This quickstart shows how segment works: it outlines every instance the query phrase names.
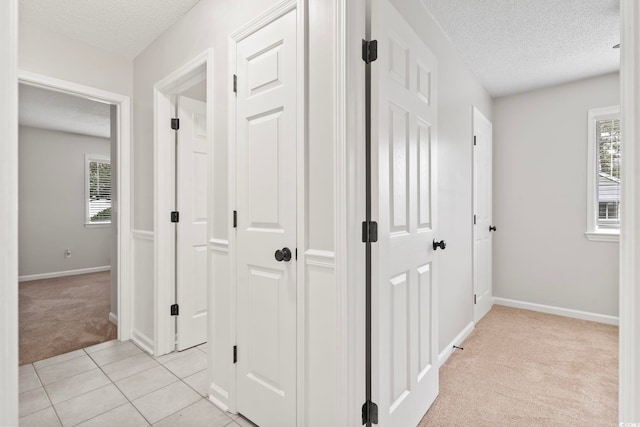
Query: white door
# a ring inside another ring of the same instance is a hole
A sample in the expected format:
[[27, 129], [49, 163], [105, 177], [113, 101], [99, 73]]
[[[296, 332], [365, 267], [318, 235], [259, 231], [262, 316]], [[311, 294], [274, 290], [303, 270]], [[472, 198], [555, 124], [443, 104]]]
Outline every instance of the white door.
[[437, 65], [435, 57], [388, 0], [373, 0], [371, 9], [372, 37], [378, 41], [378, 58], [372, 65], [372, 219], [378, 222], [378, 243], [372, 244], [372, 348], [373, 401], [378, 404], [379, 426], [416, 426], [437, 396], [439, 387], [438, 364], [436, 263], [441, 251], [436, 254], [433, 245], [436, 227], [436, 172], [435, 168], [437, 132]]
[[297, 96], [296, 57], [296, 11], [293, 10], [239, 42], [236, 48], [237, 91], [236, 116], [237, 272], [237, 411], [262, 427], [279, 427], [294, 426], [296, 421], [296, 171]]
[[474, 137], [473, 160], [473, 198], [474, 220], [473, 235], [474, 247], [473, 251], [474, 285], [474, 322], [478, 321], [491, 309], [492, 303], [492, 233], [493, 229], [492, 218], [492, 124], [474, 107], [473, 112], [473, 129]]
[[179, 311], [177, 318], [177, 349], [182, 350], [206, 342], [207, 334], [207, 185], [208, 148], [206, 118], [206, 103], [179, 95], [176, 100], [180, 127], [178, 131], [177, 156], [177, 210], [180, 216], [177, 226], [177, 273], [176, 294]]

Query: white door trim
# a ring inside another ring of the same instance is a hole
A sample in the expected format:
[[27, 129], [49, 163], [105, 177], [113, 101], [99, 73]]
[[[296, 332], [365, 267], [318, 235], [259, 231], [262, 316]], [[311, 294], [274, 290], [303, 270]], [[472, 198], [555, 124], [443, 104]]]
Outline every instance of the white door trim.
[[[338, 425], [362, 425], [361, 407], [365, 401], [365, 308], [363, 303], [365, 296], [365, 247], [361, 240], [361, 225], [365, 218], [366, 189], [365, 184], [365, 153], [364, 149], [365, 133], [365, 65], [362, 59], [362, 39], [366, 39], [366, 28], [365, 21], [366, 13], [365, 0], [344, 0], [346, 9], [346, 36], [343, 40], [346, 58], [344, 60], [345, 73], [337, 81], [337, 87], [344, 86], [346, 107], [344, 120], [346, 137], [350, 144], [344, 144], [343, 151], [336, 151], [337, 155], [343, 154], [345, 165], [336, 164], [336, 171], [346, 170], [345, 182], [342, 184], [346, 192], [344, 204], [346, 209], [345, 216], [347, 231], [336, 238], [336, 270], [337, 286], [346, 286], [346, 300], [338, 303], [338, 307], [347, 314], [342, 323], [338, 323], [342, 350], [337, 356], [346, 363], [347, 377], [342, 379], [338, 384], [346, 383], [346, 408], [342, 405], [337, 408], [345, 412], [338, 413]], [[336, 232], [340, 231], [341, 221], [336, 220]], [[339, 283], [345, 276], [349, 286]], [[338, 263], [343, 257], [348, 261], [344, 264]], [[340, 249], [348, 251], [340, 257]], [[337, 199], [336, 209], [341, 205]]]
[[[306, 49], [306, 2], [302, 0], [284, 0], [229, 35], [229, 77], [236, 75], [236, 45], [242, 40], [293, 10], [297, 10], [297, 103], [298, 107], [297, 120], [298, 125], [297, 134], [297, 240], [298, 258], [296, 279], [298, 284], [303, 284], [305, 279], [306, 235], [306, 198], [307, 190], [306, 168], [307, 114], [305, 90], [306, 84], [306, 66], [307, 62]], [[235, 345], [237, 328], [236, 315], [237, 275], [236, 271], [237, 257], [237, 242], [232, 213], [236, 208], [236, 97], [231, 85], [229, 85], [228, 119], [229, 191], [229, 219], [228, 223], [230, 275], [231, 290], [230, 295], [230, 322], [232, 340]], [[296, 359], [297, 391], [296, 416], [298, 425], [304, 425], [305, 415], [305, 335], [304, 331], [305, 313], [304, 309], [305, 297], [304, 286], [297, 285], [297, 352]], [[228, 411], [237, 414], [237, 403], [236, 366], [230, 362], [230, 375]]]
[[18, 52], [18, 0], [13, 0], [0, 2], [0, 54], [3, 58], [0, 70], [0, 115], [3, 119], [3, 124], [0, 128], [0, 220], [3, 229], [0, 235], [0, 322], [3, 326], [0, 330], [0, 386], [0, 425], [17, 425], [18, 421], [18, 256], [18, 87], [17, 82]]
[[635, 0], [621, 0], [621, 102], [622, 144], [623, 156], [627, 160], [622, 171], [622, 204], [620, 243], [620, 350], [619, 385], [619, 423], [640, 423], [640, 345], [640, 260], [640, 209], [636, 208], [640, 200], [640, 59], [640, 4]]
[[[175, 299], [174, 260], [174, 239], [173, 226], [170, 220], [170, 212], [174, 210], [173, 192], [166, 189], [173, 189], [175, 185], [173, 170], [174, 131], [170, 128], [170, 119], [175, 116], [174, 105], [175, 95], [202, 79], [202, 67], [206, 65], [207, 99], [207, 136], [210, 149], [207, 194], [211, 194], [214, 177], [211, 170], [214, 155], [213, 106], [214, 93], [213, 89], [214, 59], [213, 49], [208, 49], [203, 52], [155, 84], [154, 89], [154, 225], [155, 229], [154, 250], [154, 355], [160, 355], [175, 351], [175, 324], [169, 310]], [[213, 356], [208, 354], [209, 359]]]
[[118, 135], [117, 142], [117, 171], [118, 175], [117, 184], [118, 205], [117, 222], [118, 258], [117, 262], [118, 286], [118, 340], [128, 340], [131, 336], [132, 303], [131, 245], [132, 192], [131, 181], [131, 101], [129, 96], [115, 93], [27, 71], [18, 70], [18, 81], [23, 84], [64, 93], [103, 103], [117, 106]]

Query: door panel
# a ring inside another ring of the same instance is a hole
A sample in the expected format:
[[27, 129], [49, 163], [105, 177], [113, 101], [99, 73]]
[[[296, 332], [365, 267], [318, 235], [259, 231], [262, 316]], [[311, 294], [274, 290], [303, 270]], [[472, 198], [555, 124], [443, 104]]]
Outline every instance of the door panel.
[[206, 103], [180, 95], [176, 100], [180, 122], [180, 128], [178, 132], [177, 157], [177, 186], [178, 192], [177, 209], [180, 213], [180, 221], [177, 225], [177, 302], [180, 308], [180, 312], [177, 318], [177, 347], [179, 351], [207, 342], [207, 190], [208, 147], [206, 123]]
[[492, 234], [489, 228], [492, 224], [492, 124], [474, 107], [473, 116], [473, 124], [475, 140], [474, 150], [473, 173], [474, 184], [473, 191], [475, 221], [473, 233], [474, 237], [474, 248], [473, 257], [475, 302], [474, 311], [474, 321], [478, 321], [491, 309], [492, 303]]
[[435, 268], [437, 261], [432, 245], [435, 223], [435, 169], [433, 165], [437, 123], [436, 82], [436, 58], [387, 0], [372, 0], [372, 38], [378, 41], [378, 59], [372, 63], [372, 219], [378, 222], [378, 242], [372, 245], [372, 312], [373, 316], [372, 333], [373, 398], [379, 407], [379, 426], [408, 426], [418, 423], [438, 394], [436, 277]]
[[287, 247], [295, 255], [296, 235], [296, 119], [297, 115], [296, 96], [296, 11], [294, 10], [239, 42], [236, 47], [238, 92], [236, 105], [237, 285], [237, 410], [259, 426], [295, 426], [296, 418], [296, 262], [294, 255], [290, 261], [277, 261], [273, 253]]

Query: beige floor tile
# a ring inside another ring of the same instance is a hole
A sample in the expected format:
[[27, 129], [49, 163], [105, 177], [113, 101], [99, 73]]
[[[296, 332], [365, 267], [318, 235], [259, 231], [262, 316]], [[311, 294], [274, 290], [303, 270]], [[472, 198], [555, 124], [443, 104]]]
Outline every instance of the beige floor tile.
[[84, 348], [84, 351], [89, 354], [105, 349], [111, 347], [121, 344], [121, 341], [115, 340], [111, 340], [109, 341], [104, 342], [88, 347]]
[[157, 367], [144, 371], [116, 382], [116, 385], [129, 400], [133, 400], [180, 380], [163, 366], [158, 365]]
[[122, 405], [128, 401], [122, 394], [113, 384], [110, 384], [55, 405], [55, 408], [61, 421], [64, 426], [73, 426]]
[[207, 370], [206, 369], [197, 373], [185, 378], [182, 380], [204, 397], [208, 397], [208, 390], [209, 390]]
[[39, 379], [32, 364], [28, 364], [19, 367], [19, 391], [20, 393], [36, 389], [37, 388], [42, 386]]
[[129, 402], [125, 404], [95, 417], [78, 425], [80, 427], [136, 427], [149, 426], [149, 424]]
[[201, 399], [201, 400], [158, 422], [155, 426], [162, 427], [222, 427], [226, 425], [232, 420], [208, 401]]
[[198, 349], [194, 347], [180, 352], [177, 351], [160, 356], [154, 358], [159, 362], [159, 363], [164, 364], [181, 357], [195, 353], [197, 353], [200, 351]]
[[139, 353], [134, 356], [109, 364], [102, 366], [102, 369], [107, 375], [114, 382], [119, 380], [160, 365], [151, 357], [144, 353]]
[[125, 341], [95, 352], [91, 353], [90, 356], [99, 366], [103, 366], [112, 363], [143, 353], [139, 348], [129, 341]]
[[96, 368], [91, 370], [60, 381], [55, 382], [47, 385], [45, 387], [50, 399], [54, 405], [64, 401], [101, 387], [110, 383], [109, 380], [99, 368]]
[[134, 406], [138, 409], [147, 420], [153, 424], [174, 413], [194, 403], [202, 397], [185, 384], [181, 382], [175, 383], [153, 392], [133, 401]]
[[43, 385], [47, 385], [51, 383], [65, 379], [96, 368], [97, 366], [86, 354], [80, 357], [44, 367], [36, 367], [37, 372]]
[[80, 357], [86, 354], [82, 349], [73, 351], [46, 359], [39, 361], [34, 362], [33, 364], [36, 369], [42, 368], [53, 365]]
[[43, 387], [39, 387], [39, 388], [19, 394], [19, 416], [22, 417], [36, 412], [51, 406], [51, 404]]
[[180, 378], [184, 378], [206, 369], [207, 355], [197, 350], [194, 352], [164, 363], [164, 366]]
[[61, 425], [52, 407], [50, 407], [26, 416], [19, 419], [19, 427], [60, 427]]

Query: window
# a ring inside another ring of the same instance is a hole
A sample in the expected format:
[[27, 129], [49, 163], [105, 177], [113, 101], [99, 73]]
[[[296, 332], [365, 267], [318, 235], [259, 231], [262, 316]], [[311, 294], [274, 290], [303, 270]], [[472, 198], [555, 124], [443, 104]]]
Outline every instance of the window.
[[111, 223], [111, 164], [109, 158], [92, 155], [87, 155], [86, 160], [85, 187], [86, 185], [86, 204], [85, 221], [86, 225], [107, 225]]
[[588, 136], [589, 161], [588, 170], [588, 214], [587, 223], [588, 227], [586, 235], [589, 240], [606, 241], [618, 241], [620, 224], [620, 201], [621, 197], [620, 184], [620, 170], [622, 161], [621, 157], [620, 110], [618, 106], [589, 110], [588, 118], [589, 125]]

